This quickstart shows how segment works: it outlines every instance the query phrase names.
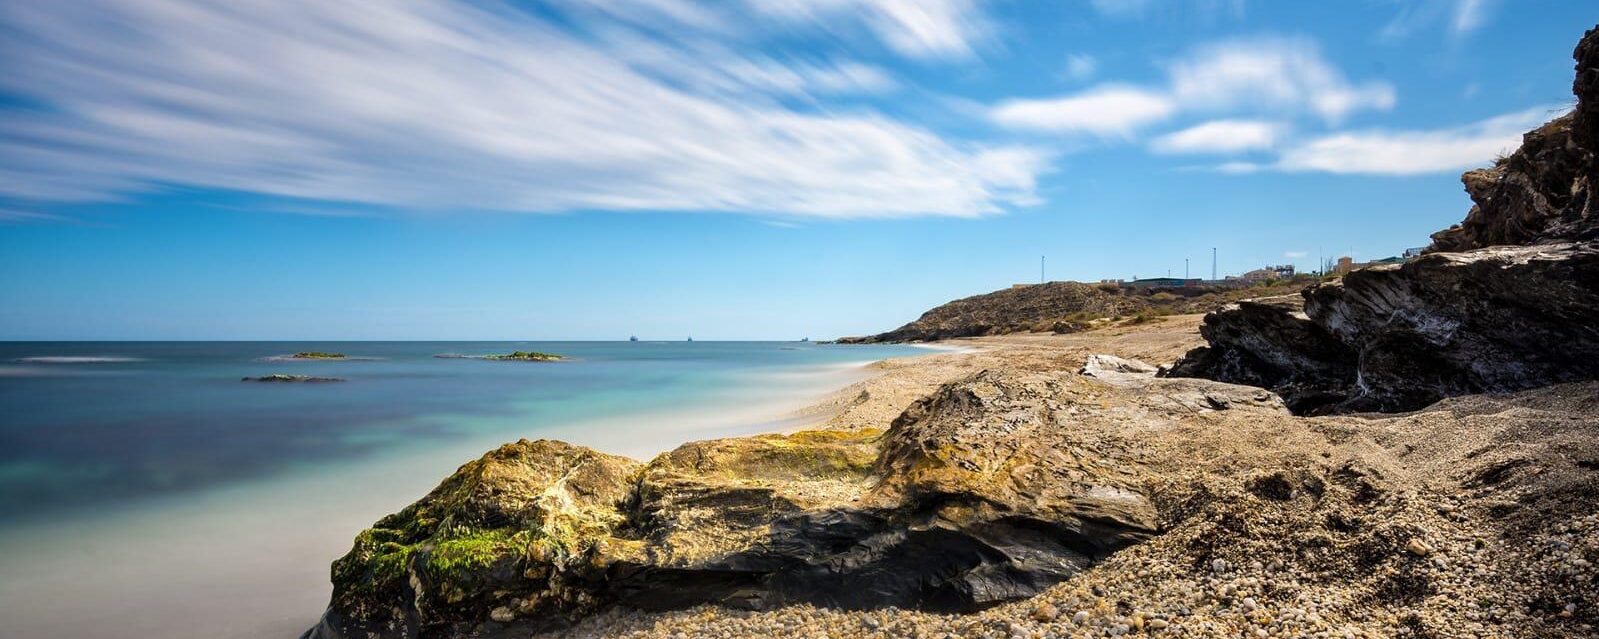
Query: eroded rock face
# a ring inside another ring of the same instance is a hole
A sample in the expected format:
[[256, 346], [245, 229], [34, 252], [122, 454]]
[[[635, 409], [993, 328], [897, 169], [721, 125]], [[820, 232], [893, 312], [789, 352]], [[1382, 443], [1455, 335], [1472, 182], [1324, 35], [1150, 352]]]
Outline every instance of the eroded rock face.
[[1436, 253], [1402, 266], [1368, 269], [1352, 273], [1341, 281], [1306, 290], [1307, 312], [1353, 350], [1358, 358], [1358, 390], [1345, 407], [1357, 410], [1406, 410], [1422, 407], [1443, 397], [1486, 392], [1506, 392], [1599, 377], [1599, 257], [1599, 243], [1488, 248], [1464, 253]]
[[1599, 377], [1599, 281], [1599, 243], [1497, 247], [1461, 253], [1434, 253], [1403, 265], [1381, 266], [1350, 273], [1344, 279], [1305, 289], [1303, 314], [1284, 303], [1242, 304], [1207, 316], [1202, 331], [1211, 345], [1193, 350], [1164, 374], [1177, 377], [1204, 377], [1271, 388], [1298, 413], [1414, 410], [1448, 396], [1488, 392], [1506, 392]]
[[1436, 234], [1429, 254], [1408, 263], [1367, 268], [1303, 291], [1303, 313], [1297, 300], [1275, 299], [1241, 303], [1206, 316], [1202, 332], [1210, 345], [1192, 351], [1164, 374], [1207, 378], [1260, 386], [1276, 390], [1297, 413], [1416, 410], [1444, 397], [1485, 392], [1507, 392], [1599, 377], [1599, 265], [1599, 158], [1599, 121], [1599, 29], [1589, 31], [1577, 48], [1576, 110], [1527, 134], [1522, 148], [1490, 169], [1468, 172], [1463, 178], [1476, 205], [1461, 224]]
[[1354, 352], [1323, 326], [1305, 315], [1303, 297], [1295, 295], [1242, 301], [1207, 315], [1200, 329], [1210, 346], [1196, 348], [1162, 374], [1171, 377], [1201, 377], [1225, 382], [1270, 388], [1279, 393], [1290, 408], [1298, 413], [1312, 413], [1346, 399], [1355, 391], [1356, 359]]
[[1139, 389], [1065, 372], [984, 372], [948, 385], [914, 404], [886, 431], [816, 431], [691, 443], [642, 464], [555, 442], [517, 442], [468, 464], [425, 498], [360, 535], [350, 553], [334, 564], [335, 597], [322, 623], [307, 634], [313, 638], [510, 636], [561, 626], [614, 603], [658, 611], [712, 602], [755, 609], [801, 602], [840, 608], [894, 607], [964, 612], [1030, 596], [1157, 532], [1157, 514], [1146, 493], [1153, 480], [1138, 435], [1107, 436], [1107, 428], [1168, 429], [1179, 420], [1219, 413], [1281, 417], [1288, 413], [1274, 395], [1254, 388], [1197, 380], [1166, 380], [1118, 372]]
[[1496, 162], [1493, 167], [1466, 172], [1461, 179], [1475, 205], [1461, 223], [1434, 234], [1430, 252], [1455, 252], [1500, 245], [1582, 241], [1599, 238], [1599, 146], [1599, 28], [1586, 33], [1574, 52], [1577, 73], [1572, 87], [1578, 103], [1574, 111], [1525, 134], [1520, 150]]

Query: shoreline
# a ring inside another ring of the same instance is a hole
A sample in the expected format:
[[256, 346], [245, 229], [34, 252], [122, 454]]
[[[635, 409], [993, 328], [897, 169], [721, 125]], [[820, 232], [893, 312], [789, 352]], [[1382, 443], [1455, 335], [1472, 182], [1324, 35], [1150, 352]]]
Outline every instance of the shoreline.
[[[919, 352], [904, 356], [827, 364], [784, 365], [722, 392], [694, 395], [690, 401], [553, 424], [538, 423], [509, 433], [503, 428], [531, 418], [501, 415], [469, 418], [486, 430], [466, 428], [460, 440], [397, 450], [327, 468], [295, 468], [265, 480], [217, 486], [97, 509], [79, 509], [0, 528], [0, 544], [13, 551], [0, 558], [0, 574], [30, 577], [4, 580], [0, 593], [9, 610], [29, 610], [8, 619], [9, 629], [24, 635], [86, 637], [158, 636], [176, 639], [275, 639], [300, 635], [326, 607], [330, 590], [329, 563], [350, 549], [350, 538], [379, 518], [404, 508], [463, 465], [518, 436], [580, 441], [646, 458], [691, 441], [814, 428], [816, 418], [802, 411], [840, 389], [877, 376], [877, 363], [924, 356]], [[85, 583], [85, 573], [100, 577]]]

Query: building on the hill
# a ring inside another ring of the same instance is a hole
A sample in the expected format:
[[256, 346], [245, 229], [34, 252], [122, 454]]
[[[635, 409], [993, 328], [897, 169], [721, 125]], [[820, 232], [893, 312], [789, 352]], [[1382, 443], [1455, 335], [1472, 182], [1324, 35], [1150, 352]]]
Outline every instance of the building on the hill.
[[1294, 276], [1296, 271], [1294, 266], [1290, 264], [1268, 266], [1249, 271], [1236, 278], [1252, 284], [1284, 279], [1290, 279]]

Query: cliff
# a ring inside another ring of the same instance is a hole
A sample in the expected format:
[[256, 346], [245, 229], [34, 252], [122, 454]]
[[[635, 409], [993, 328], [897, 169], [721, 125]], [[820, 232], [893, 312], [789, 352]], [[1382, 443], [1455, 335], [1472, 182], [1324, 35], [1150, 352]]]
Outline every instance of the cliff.
[[1591, 29], [1580, 42], [1573, 53], [1577, 65], [1572, 89], [1577, 101], [1574, 110], [1526, 134], [1518, 151], [1495, 162], [1493, 167], [1466, 172], [1461, 178], [1474, 205], [1461, 223], [1434, 234], [1430, 252], [1458, 252], [1494, 246], [1560, 242], [1581, 242], [1599, 238], [1599, 144], [1599, 39]]
[[1298, 299], [1235, 304], [1207, 316], [1202, 331], [1208, 342], [1171, 367], [1166, 375], [1200, 377], [1263, 386], [1279, 393], [1299, 413], [1415, 410], [1447, 396], [1526, 389], [1599, 376], [1599, 278], [1599, 217], [1594, 186], [1599, 175], [1599, 138], [1599, 29], [1588, 31], [1577, 48], [1576, 110], [1526, 134], [1522, 147], [1488, 169], [1468, 172], [1462, 177], [1475, 204], [1462, 223], [1436, 234], [1427, 255], [1406, 264], [1372, 267], [1304, 290]]

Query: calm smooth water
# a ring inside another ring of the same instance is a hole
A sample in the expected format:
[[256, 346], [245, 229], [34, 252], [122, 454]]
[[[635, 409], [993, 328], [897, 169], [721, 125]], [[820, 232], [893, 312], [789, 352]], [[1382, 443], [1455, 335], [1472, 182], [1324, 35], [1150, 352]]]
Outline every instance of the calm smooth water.
[[[790, 342], [0, 342], [0, 617], [16, 636], [289, 637], [311, 624], [327, 596], [327, 567], [360, 528], [422, 495], [458, 465], [507, 440], [550, 437], [642, 458], [684, 441], [774, 428], [786, 412], [865, 375], [861, 363], [921, 352], [898, 346], [835, 346]], [[435, 358], [446, 353], [474, 355], [534, 350], [565, 354], [570, 360], [553, 363]], [[341, 383], [257, 383], [240, 379], [277, 373], [344, 378]], [[344, 352], [344, 361], [285, 360], [296, 351]]]

